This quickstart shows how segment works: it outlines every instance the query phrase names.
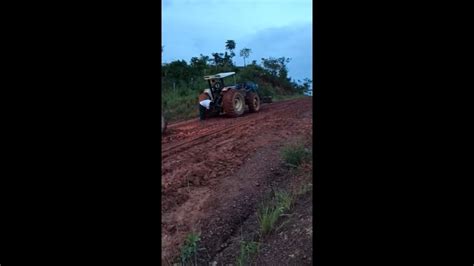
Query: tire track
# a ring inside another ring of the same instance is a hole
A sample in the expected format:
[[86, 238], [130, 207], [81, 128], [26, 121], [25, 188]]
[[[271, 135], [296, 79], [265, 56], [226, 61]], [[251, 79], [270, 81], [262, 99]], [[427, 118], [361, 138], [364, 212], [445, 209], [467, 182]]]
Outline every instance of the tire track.
[[[219, 128], [215, 130], [211, 131], [199, 136], [181, 142], [167, 147], [162, 150], [162, 159], [166, 158], [170, 155], [172, 151], [177, 152], [187, 147], [183, 147], [182, 146], [186, 145], [190, 145], [195, 146], [203, 143], [207, 141], [209, 137], [212, 137], [217, 134], [222, 133], [220, 134], [226, 133], [237, 128], [269, 118], [270, 116], [274, 116], [279, 114], [284, 113], [290, 108], [292, 108], [290, 101], [280, 102], [280, 105], [277, 106], [272, 106], [279, 109], [271, 110], [269, 111], [274, 111], [261, 116], [257, 116], [247, 121], [243, 121], [225, 128]], [[182, 148], [178, 150], [175, 149], [180, 148], [181, 146]], [[285, 106], [280, 107], [281, 104]]]
[[[223, 129], [235, 124], [236, 119], [234, 119], [222, 117], [216, 117], [208, 121], [213, 123], [210, 123], [204, 128], [199, 128], [199, 119], [194, 119], [185, 121], [181, 121], [176, 123], [167, 125], [167, 131], [171, 132], [176, 130], [182, 134], [186, 135], [186, 133], [192, 132], [196, 134], [201, 134], [203, 135], [212, 130], [212, 128], [219, 128]], [[263, 105], [259, 112], [251, 115], [257, 115], [261, 114], [264, 115], [270, 112], [274, 111], [275, 108], [286, 105], [293, 100], [287, 100], [289, 101], [284, 101], [268, 104]], [[173, 135], [166, 134], [162, 140], [162, 146], [164, 147], [176, 141], [184, 141], [191, 137], [181, 136], [176, 136], [179, 140], [172, 141]], [[243, 116], [238, 118], [237, 119], [245, 119], [248, 113]]]
[[[227, 129], [223, 132], [222, 130], [216, 130], [210, 134], [199, 136], [184, 143], [179, 143], [172, 147], [162, 154], [162, 193], [175, 193], [178, 188], [193, 186], [201, 186], [209, 183], [209, 179], [214, 179], [218, 176], [229, 174], [245, 160], [245, 156], [253, 152], [257, 148], [263, 145], [270, 143], [272, 138], [279, 137], [287, 137], [289, 134], [276, 134], [279, 130], [288, 131], [287, 126], [293, 124], [292, 118], [288, 121], [287, 117], [293, 117], [298, 114], [298, 110], [305, 107], [300, 104], [296, 105], [286, 102], [287, 104], [269, 112], [262, 116], [255, 117], [248, 121], [242, 121]], [[214, 165], [210, 167], [201, 164], [208, 159]], [[256, 136], [262, 140], [256, 142]]]

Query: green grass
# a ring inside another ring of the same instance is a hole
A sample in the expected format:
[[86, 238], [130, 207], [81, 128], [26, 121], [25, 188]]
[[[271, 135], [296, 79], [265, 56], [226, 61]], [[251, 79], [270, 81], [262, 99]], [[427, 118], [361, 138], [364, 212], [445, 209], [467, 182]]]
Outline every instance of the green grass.
[[280, 191], [275, 193], [275, 197], [277, 202], [277, 206], [281, 208], [282, 210], [282, 212], [288, 211], [290, 210], [292, 206], [294, 201], [294, 196], [289, 193]]
[[258, 218], [260, 229], [260, 233], [263, 235], [270, 233], [273, 229], [279, 217], [282, 212], [282, 209], [275, 206], [264, 206], [259, 209], [258, 214]]
[[194, 255], [195, 263], [196, 261], [197, 249], [198, 245], [197, 242], [200, 241], [200, 237], [198, 234], [194, 233], [190, 233], [187, 237], [184, 244], [181, 249], [181, 252], [180, 257], [182, 265], [186, 265], [189, 261], [190, 262]]
[[198, 98], [200, 91], [188, 89], [180, 88], [176, 90], [168, 90], [162, 94], [162, 103], [165, 119], [169, 122], [174, 122], [180, 120], [184, 120], [196, 117], [198, 117], [199, 108], [198, 103]]
[[304, 185], [303, 183], [298, 191], [298, 195], [302, 195], [308, 193], [306, 192], [312, 191], [313, 186], [312, 183], [305, 183]]
[[[273, 198], [266, 204], [259, 208], [257, 215], [260, 228], [260, 234], [265, 235], [273, 231], [276, 224], [280, 216], [286, 212], [291, 210], [297, 196], [311, 190], [313, 185], [307, 185], [301, 187], [298, 191], [294, 192], [276, 191]], [[303, 140], [299, 140], [282, 148], [282, 156], [286, 164], [296, 170], [300, 169], [300, 165], [311, 160], [311, 150], [305, 148]]]
[[302, 164], [302, 163], [311, 159], [311, 151], [308, 149], [306, 149], [303, 143], [298, 143], [294, 144], [291, 144], [287, 146], [282, 149], [282, 154], [283, 158], [287, 165], [291, 167], [296, 168]]
[[[311, 182], [306, 182], [288, 192], [280, 190], [275, 192], [264, 200], [264, 204], [261, 205], [257, 212], [257, 218], [259, 225], [260, 240], [271, 232], [278, 231], [291, 221], [290, 219], [279, 222], [280, 217], [285, 216], [291, 216], [292, 214], [288, 212], [292, 209], [297, 198], [305, 193], [312, 191], [313, 186]], [[304, 139], [298, 139], [292, 144], [285, 146], [282, 151], [282, 156], [287, 164], [295, 167], [293, 171], [300, 171], [300, 173], [296, 172], [298, 174], [303, 174], [310, 176], [312, 167], [311, 158], [311, 150], [305, 148]], [[258, 242], [248, 242], [242, 241], [239, 254], [236, 261], [236, 265], [249, 265], [252, 255], [258, 252]], [[304, 163], [310, 163], [308, 164], [301, 165]]]
[[280, 216], [291, 209], [294, 202], [294, 196], [290, 193], [282, 191], [278, 191], [280, 192], [276, 192], [272, 202], [265, 205], [260, 208], [257, 214], [258, 222], [259, 220], [260, 231], [261, 235], [265, 235], [273, 231], [274, 227], [278, 220]]
[[248, 265], [253, 255], [257, 253], [259, 248], [259, 243], [257, 242], [252, 241], [248, 242], [244, 241], [241, 241], [240, 246], [240, 252], [238, 258], [237, 256], [236, 264], [239, 266]]
[[300, 98], [304, 97], [308, 97], [302, 94], [293, 94], [291, 95], [276, 95], [273, 97], [273, 101], [275, 102], [287, 100]]

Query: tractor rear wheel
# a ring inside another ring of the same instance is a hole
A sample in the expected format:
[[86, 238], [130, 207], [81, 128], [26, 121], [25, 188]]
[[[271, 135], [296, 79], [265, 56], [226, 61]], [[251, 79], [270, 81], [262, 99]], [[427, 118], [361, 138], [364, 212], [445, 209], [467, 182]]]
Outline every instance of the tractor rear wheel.
[[246, 100], [247, 105], [248, 105], [250, 113], [251, 112], [258, 112], [260, 108], [260, 100], [259, 96], [255, 93], [253, 92], [249, 92], [247, 95]]
[[233, 89], [231, 89], [226, 92], [225, 93], [223, 97], [223, 107], [224, 111], [228, 116], [235, 117], [239, 116], [243, 114], [245, 109], [245, 100], [243, 95], [240, 91]]

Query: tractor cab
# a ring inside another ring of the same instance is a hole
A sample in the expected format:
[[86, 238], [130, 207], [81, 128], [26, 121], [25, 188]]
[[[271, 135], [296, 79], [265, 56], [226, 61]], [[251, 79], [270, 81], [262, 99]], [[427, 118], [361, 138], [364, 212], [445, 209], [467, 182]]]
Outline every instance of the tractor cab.
[[221, 93], [221, 92], [226, 91], [231, 88], [235, 88], [235, 86], [226, 86], [224, 82], [224, 78], [232, 76], [234, 77], [234, 84], [236, 83], [235, 80], [235, 72], [223, 72], [225, 73], [220, 73], [218, 74], [205, 76], [204, 79], [208, 81], [209, 88], [212, 94], [212, 98], [217, 99]]

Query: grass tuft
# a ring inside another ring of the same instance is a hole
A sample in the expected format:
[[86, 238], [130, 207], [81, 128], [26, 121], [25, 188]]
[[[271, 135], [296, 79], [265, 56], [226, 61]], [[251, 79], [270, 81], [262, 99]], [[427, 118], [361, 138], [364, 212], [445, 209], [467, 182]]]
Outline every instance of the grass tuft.
[[260, 208], [258, 212], [258, 219], [260, 227], [260, 231], [262, 235], [265, 235], [271, 232], [281, 213], [282, 213], [282, 209], [278, 207], [272, 206], [265, 206], [261, 208]]
[[238, 258], [237, 256], [236, 264], [239, 266], [248, 265], [252, 256], [258, 252], [259, 247], [259, 243], [257, 242], [252, 241], [248, 242], [244, 241], [241, 241], [240, 248], [240, 252]]
[[290, 210], [294, 201], [294, 197], [289, 193], [281, 191], [280, 192], [276, 192], [275, 195], [277, 202], [277, 206], [281, 208], [282, 210], [282, 212]]
[[186, 263], [190, 262], [193, 255], [196, 261], [197, 247], [197, 242], [200, 241], [200, 236], [193, 232], [187, 236], [184, 244], [181, 249], [181, 254], [180, 256], [182, 265], [186, 265]]
[[299, 166], [304, 162], [311, 159], [311, 152], [310, 150], [305, 148], [304, 144], [300, 143], [296, 143], [298, 144], [292, 144], [287, 146], [282, 149], [282, 154], [283, 158], [287, 165], [293, 168], [297, 168]]
[[269, 233], [273, 230], [276, 223], [281, 215], [286, 211], [290, 210], [294, 202], [294, 197], [292, 194], [285, 192], [281, 191], [279, 192], [275, 192], [275, 195], [273, 204], [268, 204], [260, 208], [257, 215], [260, 227], [260, 231], [263, 236]]

